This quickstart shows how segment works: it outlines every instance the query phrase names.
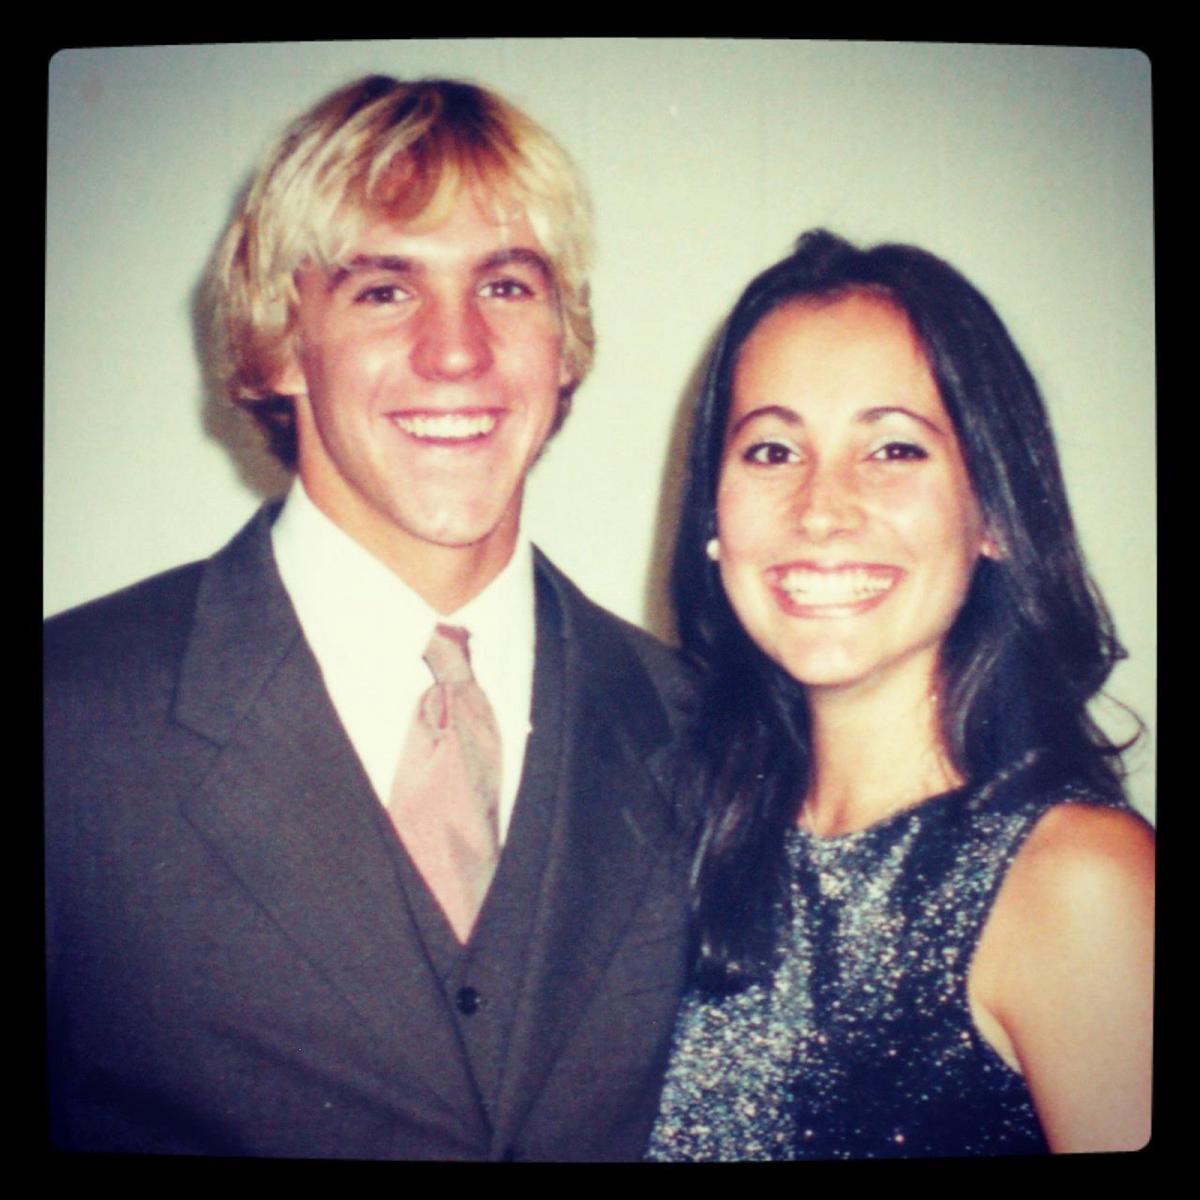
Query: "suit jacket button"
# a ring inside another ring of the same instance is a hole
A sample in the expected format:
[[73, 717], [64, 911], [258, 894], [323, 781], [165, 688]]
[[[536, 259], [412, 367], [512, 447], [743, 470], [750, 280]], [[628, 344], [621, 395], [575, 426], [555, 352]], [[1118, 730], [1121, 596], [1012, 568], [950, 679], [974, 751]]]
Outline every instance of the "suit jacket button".
[[474, 1014], [481, 1005], [481, 997], [477, 990], [467, 985], [458, 990], [455, 996], [455, 1006], [460, 1013], [468, 1016]]

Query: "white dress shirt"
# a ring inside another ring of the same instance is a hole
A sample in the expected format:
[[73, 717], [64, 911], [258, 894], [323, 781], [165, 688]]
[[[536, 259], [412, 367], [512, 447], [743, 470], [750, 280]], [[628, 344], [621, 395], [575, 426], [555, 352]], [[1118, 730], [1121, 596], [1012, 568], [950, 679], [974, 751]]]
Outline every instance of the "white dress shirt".
[[521, 775], [530, 725], [535, 639], [535, 606], [532, 550], [528, 539], [520, 535], [509, 563], [482, 593], [448, 617], [438, 613], [389, 569], [330, 520], [311, 501], [297, 479], [272, 530], [273, 549], [280, 574], [335, 709], [381, 803], [387, 804], [403, 744], [419, 698], [434, 680], [422, 656], [437, 623], [467, 628], [472, 668], [495, 713], [502, 743], [501, 783], [498, 820], [501, 842], [506, 836]]

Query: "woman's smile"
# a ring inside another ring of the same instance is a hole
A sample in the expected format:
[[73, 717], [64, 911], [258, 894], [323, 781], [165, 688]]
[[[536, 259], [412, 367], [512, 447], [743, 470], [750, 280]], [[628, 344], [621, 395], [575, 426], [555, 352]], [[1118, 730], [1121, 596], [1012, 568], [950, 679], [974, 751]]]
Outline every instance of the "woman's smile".
[[859, 615], [881, 604], [905, 576], [901, 569], [874, 563], [847, 563], [828, 565], [800, 562], [769, 568], [765, 575], [787, 612], [802, 618], [838, 618]]

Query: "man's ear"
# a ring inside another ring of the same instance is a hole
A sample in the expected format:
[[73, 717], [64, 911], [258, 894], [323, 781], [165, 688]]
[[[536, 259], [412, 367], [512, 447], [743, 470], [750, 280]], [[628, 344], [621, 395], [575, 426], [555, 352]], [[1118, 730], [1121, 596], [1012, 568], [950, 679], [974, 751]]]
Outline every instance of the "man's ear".
[[280, 365], [272, 380], [272, 390], [277, 395], [293, 397], [306, 394], [308, 389], [306, 377], [301, 365], [294, 333], [288, 340], [284, 349]]

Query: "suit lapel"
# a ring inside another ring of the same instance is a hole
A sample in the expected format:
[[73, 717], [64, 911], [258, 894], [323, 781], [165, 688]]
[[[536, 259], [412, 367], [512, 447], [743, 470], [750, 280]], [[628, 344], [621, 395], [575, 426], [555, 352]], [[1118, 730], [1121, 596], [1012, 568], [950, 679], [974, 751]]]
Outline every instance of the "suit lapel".
[[651, 870], [674, 823], [673, 812], [656, 777], [670, 729], [656, 691], [645, 670], [612, 621], [542, 559], [538, 567], [551, 584], [563, 618], [564, 684], [563, 736], [551, 846], [526, 960], [530, 965], [517, 1008], [496, 1115], [493, 1149], [509, 1146], [589, 1000], [617, 942], [637, 908]]
[[372, 790], [334, 711], [275, 568], [269, 535], [271, 516], [265, 509], [238, 538], [209, 564], [198, 598], [196, 619], [184, 661], [176, 706], [176, 719], [220, 746], [216, 761], [197, 792], [185, 801], [184, 813], [243, 886], [343, 997], [348, 1007], [406, 1078], [429, 1089], [431, 1101], [458, 1111], [469, 1127], [483, 1120], [447, 1004], [402, 896]]

